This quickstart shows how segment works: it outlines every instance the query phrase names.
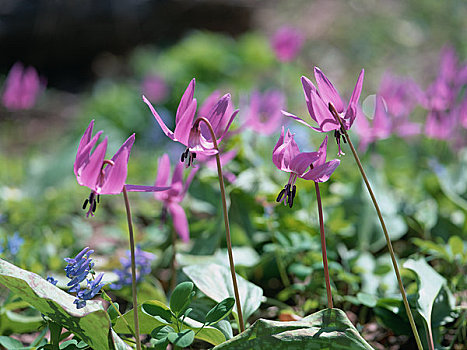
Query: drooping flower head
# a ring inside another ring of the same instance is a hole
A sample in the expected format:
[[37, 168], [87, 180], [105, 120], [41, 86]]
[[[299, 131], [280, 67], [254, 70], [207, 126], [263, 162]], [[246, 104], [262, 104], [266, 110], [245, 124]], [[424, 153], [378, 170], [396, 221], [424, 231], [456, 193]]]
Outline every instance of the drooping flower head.
[[83, 209], [90, 205], [87, 216], [94, 213], [101, 194], [118, 194], [122, 192], [124, 185], [128, 191], [143, 192], [165, 191], [168, 188], [160, 188], [152, 186], [125, 185], [129, 155], [135, 139], [134, 134], [129, 137], [110, 160], [105, 159], [107, 144], [107, 136], [102, 142], [97, 145], [92, 153], [91, 152], [103, 131], [100, 131], [92, 138], [92, 132], [94, 124], [94, 120], [92, 120], [82, 137], [79, 144], [74, 165], [74, 172], [78, 182], [81, 186], [85, 186], [91, 189], [91, 193], [88, 199], [86, 199], [83, 205]]
[[162, 217], [165, 221], [167, 211], [169, 212], [176, 232], [184, 242], [189, 242], [189, 233], [187, 217], [183, 209], [180, 204], [184, 197], [197, 171], [197, 168], [192, 169], [185, 182], [183, 182], [183, 172], [184, 168], [183, 163], [178, 163], [175, 168], [173, 173], [171, 183], [169, 179], [171, 169], [170, 160], [167, 154], [164, 154], [159, 160], [157, 177], [155, 182], [155, 186], [169, 186], [169, 190], [164, 192], [154, 193], [155, 199], [163, 202], [163, 213]]
[[292, 207], [296, 192], [296, 181], [299, 177], [308, 180], [312, 180], [316, 182], [324, 182], [328, 180], [331, 175], [340, 163], [340, 160], [336, 159], [326, 162], [327, 135], [317, 152], [300, 152], [299, 148], [289, 130], [284, 135], [284, 128], [282, 127], [281, 135], [273, 151], [272, 158], [274, 164], [280, 170], [290, 173], [289, 181], [280, 192], [276, 200]]
[[[342, 120], [345, 129], [349, 130], [355, 120], [357, 113], [357, 105], [362, 89], [364, 74], [364, 69], [361, 70], [352, 94], [346, 108], [343, 100], [333, 85], [330, 81], [319, 68], [315, 67], [314, 73], [317, 84], [317, 89], [309, 79], [304, 76], [301, 79], [304, 91], [309, 117], [302, 118], [283, 111], [283, 114], [294, 119], [311, 128], [319, 132], [324, 132], [333, 131], [339, 148], [339, 155], [343, 154], [340, 148], [340, 136], [342, 135], [341, 126], [337, 116]], [[310, 126], [314, 122], [318, 123], [318, 127]]]
[[271, 39], [271, 45], [278, 59], [282, 62], [289, 62], [295, 59], [299, 53], [302, 47], [304, 42], [304, 38], [302, 34], [295, 28], [288, 26], [283, 26], [277, 30]]
[[15, 110], [28, 109], [33, 107], [36, 101], [38, 95], [44, 86], [44, 82], [42, 82], [35, 68], [31, 67], [25, 68], [21, 63], [17, 62], [13, 66], [10, 71], [6, 80], [2, 98], [2, 101], [5, 107], [11, 110]]
[[256, 91], [252, 92], [246, 114], [246, 121], [244, 126], [252, 129], [254, 132], [266, 135], [270, 135], [276, 131], [279, 127], [281, 122], [282, 116], [281, 110], [284, 108], [285, 102], [285, 96], [280, 90], [270, 90], [263, 93]]
[[[181, 143], [187, 147], [180, 160], [190, 166], [195, 158], [197, 153], [202, 153], [208, 155], [216, 154], [217, 152], [214, 148], [212, 139], [210, 133], [206, 131], [207, 129], [200, 127], [200, 124], [193, 121], [196, 112], [197, 102], [194, 97], [195, 79], [192, 79], [182, 97], [176, 113], [175, 124], [175, 130], [172, 132], [165, 124], [162, 119], [146, 97], [143, 95], [143, 101], [147, 104], [156, 120], [161, 127], [162, 131], [171, 139]], [[238, 109], [230, 113], [231, 98], [229, 93], [219, 99], [210, 109], [207, 115], [198, 115], [206, 118], [211, 124], [218, 143], [223, 138], [238, 112]]]

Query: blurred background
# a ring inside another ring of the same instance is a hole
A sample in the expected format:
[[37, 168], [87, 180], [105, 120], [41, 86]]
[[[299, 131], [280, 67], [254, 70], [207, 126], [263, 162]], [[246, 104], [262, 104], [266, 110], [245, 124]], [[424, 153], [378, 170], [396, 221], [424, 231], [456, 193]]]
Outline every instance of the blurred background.
[[[281, 109], [303, 117], [307, 112], [300, 76], [304, 75], [314, 81], [313, 68], [318, 65], [347, 101], [362, 67], [366, 70], [361, 98], [363, 118], [371, 125], [375, 112], [375, 94], [383, 94], [387, 113], [392, 113], [391, 96], [408, 111], [402, 118], [416, 124], [410, 133], [394, 127], [381, 137], [373, 125], [371, 137], [352, 128], [351, 136], [358, 145], [382, 206], [400, 258], [425, 258], [447, 281], [447, 292], [453, 298], [446, 316], [437, 320], [438, 344], [463, 344], [457, 329], [465, 329], [467, 238], [467, 182], [466, 113], [467, 3], [462, 0], [247, 1], [209, 0], [179, 1], [157, 0], [52, 1], [0, 0], [0, 232], [2, 257], [39, 274], [63, 270], [63, 258], [75, 254], [87, 245], [96, 250], [102, 270], [113, 270], [126, 249], [126, 233], [123, 203], [118, 196], [107, 196], [93, 218], [87, 219], [81, 206], [89, 191], [77, 184], [72, 169], [79, 140], [90, 121], [109, 138], [109, 157], [133, 131], [137, 135], [129, 166], [128, 183], [152, 185], [156, 177], [158, 158], [168, 152], [173, 168], [185, 148], [164, 136], [141, 97], [144, 93], [172, 130], [178, 103], [191, 78], [196, 78], [195, 95], [200, 105], [212, 92], [231, 93], [233, 105], [240, 110], [223, 150], [235, 152], [236, 158], [226, 163], [234, 246], [242, 249], [238, 272], [263, 288], [265, 296], [279, 303], [266, 306], [256, 315], [276, 319], [286, 307], [301, 317], [325, 305], [317, 218], [312, 184], [299, 180], [298, 199], [292, 210], [274, 203], [288, 176], [276, 169], [270, 158], [282, 124], [291, 129], [301, 150], [314, 151], [325, 136], [280, 115]], [[391, 304], [380, 301], [397, 297], [397, 289], [382, 235], [346, 144], [340, 167], [323, 189], [330, 262], [338, 307], [344, 308], [376, 348], [412, 348], [408, 327], [398, 327]], [[197, 255], [211, 256], [224, 246], [216, 173], [208, 167], [201, 167], [183, 203], [190, 226], [191, 243], [180, 245], [179, 265], [192, 263]], [[150, 195], [132, 196], [139, 242], [156, 255], [152, 275], [163, 283], [156, 288], [167, 289], [171, 224], [163, 218], [163, 205]], [[253, 110], [254, 90], [261, 94], [276, 91], [257, 112]], [[404, 277], [410, 284], [408, 291], [415, 295], [417, 288], [415, 276], [406, 270]], [[336, 158], [337, 148], [331, 137], [327, 159]], [[16, 232], [21, 249], [11, 249], [10, 239]], [[445, 93], [444, 85], [449, 86], [449, 98], [444, 98], [439, 108], [437, 98]]]

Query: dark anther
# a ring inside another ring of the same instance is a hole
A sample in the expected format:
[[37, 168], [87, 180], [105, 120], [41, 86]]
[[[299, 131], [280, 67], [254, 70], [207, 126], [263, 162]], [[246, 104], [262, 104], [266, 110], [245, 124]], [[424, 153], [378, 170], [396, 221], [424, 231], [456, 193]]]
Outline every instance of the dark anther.
[[291, 209], [293, 205], [293, 197], [289, 191], [288, 198], [288, 204]]
[[296, 185], [294, 185], [292, 191], [292, 201], [295, 197], [296, 193]]
[[347, 143], [346, 138], [344, 137], [342, 137], [343, 142], [346, 143]]
[[184, 162], [185, 158], [185, 153], [182, 153], [181, 158], [181, 162]]
[[90, 200], [86, 199], [85, 200], [82, 207], [83, 210], [86, 209], [87, 205], [89, 201]]
[[282, 189], [276, 199], [276, 202], [281, 202], [282, 198], [285, 193], [285, 189]]
[[97, 203], [101, 202], [100, 201], [100, 194], [98, 194], [97, 197]]
[[92, 212], [94, 213], [96, 210], [97, 206], [97, 202], [95, 201], [93, 201]]
[[196, 159], [196, 153], [192, 153], [192, 158], [195, 159]]

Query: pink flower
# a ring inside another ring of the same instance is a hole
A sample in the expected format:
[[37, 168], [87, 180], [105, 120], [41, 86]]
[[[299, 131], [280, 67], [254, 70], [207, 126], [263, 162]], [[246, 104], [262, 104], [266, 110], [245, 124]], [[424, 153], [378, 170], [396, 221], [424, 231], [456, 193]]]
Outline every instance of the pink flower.
[[292, 27], [285, 26], [278, 29], [271, 39], [271, 45], [278, 59], [282, 62], [289, 62], [295, 59], [299, 53], [302, 47], [304, 42], [304, 38], [302, 34], [296, 29]]
[[163, 191], [168, 189], [168, 187], [162, 187], [131, 185], [125, 185], [129, 155], [135, 139], [134, 134], [129, 137], [110, 160], [105, 159], [105, 155], [107, 147], [107, 136], [101, 143], [97, 145], [91, 155], [91, 152], [103, 131], [100, 131], [92, 138], [92, 132], [94, 124], [94, 120], [92, 120], [82, 137], [79, 144], [74, 165], [74, 172], [78, 182], [81, 186], [85, 186], [91, 189], [91, 193], [88, 199], [86, 199], [83, 205], [84, 210], [89, 203], [90, 207], [87, 213], [87, 216], [94, 213], [101, 194], [118, 194], [122, 192], [124, 185], [128, 191], [141, 192], [148, 192]]
[[167, 154], [165, 154], [158, 160], [158, 174], [155, 182], [155, 186], [160, 187], [164, 187], [169, 186], [169, 191], [154, 193], [155, 199], [163, 202], [164, 207], [163, 212], [163, 217], [165, 220], [165, 212], [168, 210], [172, 218], [174, 229], [184, 242], [189, 242], [189, 231], [187, 218], [183, 209], [179, 204], [183, 199], [198, 169], [192, 169], [185, 183], [183, 183], [183, 171], [184, 167], [182, 163], [178, 163], [173, 173], [171, 183], [169, 183], [169, 179], [171, 167], [169, 158]]
[[276, 131], [279, 127], [281, 122], [282, 116], [281, 110], [284, 108], [285, 102], [285, 97], [283, 93], [277, 90], [270, 90], [262, 93], [255, 91], [251, 94], [250, 103], [246, 115], [246, 121], [244, 126], [250, 128], [257, 133], [266, 135], [270, 135]]
[[41, 83], [39, 76], [35, 68], [31, 67], [24, 68], [21, 63], [17, 62], [12, 67], [7, 77], [2, 98], [2, 101], [5, 107], [11, 110], [29, 109], [33, 107], [39, 93], [43, 88], [45, 84]]
[[[197, 102], [194, 96], [195, 79], [193, 79], [188, 86], [182, 97], [176, 113], [175, 128], [173, 132], [168, 128], [149, 101], [143, 95], [143, 101], [147, 104], [156, 120], [161, 127], [163, 132], [171, 139], [181, 143], [187, 147], [181, 158], [181, 162], [186, 161], [189, 167], [195, 158], [197, 153], [202, 153], [208, 155], [212, 155], [217, 153], [213, 146], [210, 133], [206, 132], [206, 130], [197, 124], [193, 124], [193, 119], [196, 112]], [[217, 141], [220, 142], [225, 135], [233, 120], [239, 111], [237, 109], [230, 114], [231, 99], [230, 94], [226, 94], [213, 104], [207, 115], [201, 115], [209, 120], [212, 125]]]
[[161, 102], [161, 101], [165, 100], [168, 94], [168, 88], [166, 83], [162, 77], [155, 75], [149, 75], [144, 78], [142, 84], [142, 88], [143, 94], [153, 101], [155, 103]]
[[296, 194], [296, 187], [295, 183], [298, 177], [308, 180], [312, 180], [316, 182], [324, 182], [328, 180], [331, 175], [340, 163], [340, 160], [336, 159], [326, 162], [327, 135], [317, 152], [300, 152], [298, 145], [295, 143], [293, 135], [288, 131], [284, 136], [284, 128], [282, 127], [281, 135], [273, 151], [272, 159], [277, 168], [283, 171], [290, 173], [289, 181], [281, 191], [276, 200], [292, 207], [294, 198]]
[[[316, 88], [310, 80], [302, 75], [301, 79], [304, 91], [307, 106], [309, 113], [309, 117], [302, 118], [283, 111], [283, 114], [294, 119], [311, 128], [319, 132], [335, 131], [334, 135], [339, 147], [339, 155], [343, 154], [340, 148], [341, 125], [332, 113], [337, 113], [342, 120], [346, 130], [350, 129], [357, 115], [357, 107], [362, 88], [364, 73], [363, 68], [360, 73], [346, 109], [342, 99], [333, 85], [330, 81], [319, 68], [315, 67], [314, 72], [318, 88]], [[317, 123], [319, 127], [314, 127], [310, 125], [313, 121]]]

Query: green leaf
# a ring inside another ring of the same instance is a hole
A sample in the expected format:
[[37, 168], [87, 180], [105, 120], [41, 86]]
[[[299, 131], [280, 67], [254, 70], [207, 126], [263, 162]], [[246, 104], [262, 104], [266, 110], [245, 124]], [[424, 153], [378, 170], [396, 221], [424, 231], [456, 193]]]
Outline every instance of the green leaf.
[[148, 314], [152, 316], [160, 317], [160, 318], [168, 323], [172, 323], [172, 314], [170, 310], [164, 305], [162, 304], [158, 301], [147, 301], [142, 304], [142, 310]]
[[22, 348], [24, 347], [22, 343], [19, 341], [15, 339], [5, 336], [0, 336], [0, 345], [4, 346], [7, 349], [15, 349]]
[[[30, 304], [40, 312], [60, 325], [76, 334], [84, 341], [92, 347], [103, 350], [112, 348], [112, 338], [114, 343], [119, 343], [119, 339], [117, 335], [110, 332], [110, 320], [107, 313], [103, 308], [102, 303], [98, 301], [87, 301], [87, 305], [81, 309], [77, 309], [75, 304], [73, 304], [75, 297], [63, 291], [36, 274], [30, 272], [19, 268], [5, 261], [0, 259], [0, 282], [8, 288], [14, 293]], [[120, 349], [130, 349], [127, 346]]]
[[[215, 264], [210, 264], [206, 265], [197, 265], [184, 267], [183, 271], [205, 295], [217, 302], [220, 302], [226, 298], [234, 296], [233, 287], [229, 268]], [[243, 315], [245, 320], [255, 311], [260, 307], [263, 292], [261, 288], [246, 280], [237, 274], [236, 275]], [[232, 312], [236, 315], [236, 307], [234, 307]]]
[[150, 336], [156, 340], [154, 343], [156, 345], [166, 343], [168, 334], [174, 332], [174, 329], [170, 326], [161, 326], [152, 330]]
[[454, 256], [458, 254], [462, 256], [464, 249], [464, 244], [462, 240], [459, 236], [451, 236], [448, 241], [448, 243], [451, 249], [451, 251]]
[[[186, 316], [183, 327], [198, 332], [194, 338], [205, 341], [213, 345], [218, 345], [225, 341], [225, 337], [221, 331], [213, 327], [205, 327], [202, 329], [203, 324], [187, 317]], [[140, 334], [149, 334], [155, 328], [168, 325], [160, 319], [154, 317], [147, 314], [141, 310], [141, 306], [139, 306], [139, 310]], [[121, 317], [118, 317], [114, 327], [113, 327], [116, 332], [127, 333], [127, 328]], [[126, 313], [123, 316], [130, 326], [134, 328], [134, 323], [133, 314], [134, 310], [131, 310]], [[172, 322], [175, 322], [175, 318], [172, 318]], [[170, 309], [166, 306], [167, 310]]]
[[193, 330], [188, 329], [182, 331], [178, 333], [172, 332], [168, 334], [167, 339], [174, 345], [182, 348], [190, 346], [193, 342], [194, 341], [195, 333]]
[[214, 350], [235, 349], [235, 350], [246, 349], [285, 349], [289, 350], [318, 349], [338, 350], [345, 349], [351, 350], [363, 349], [368, 350], [373, 349], [360, 335], [341, 309], [325, 309], [306, 317], [300, 321], [286, 322], [273, 321], [261, 319], [257, 320], [252, 326], [242, 333], [222, 344], [214, 348]]
[[170, 300], [170, 308], [177, 316], [181, 314], [188, 306], [191, 301], [192, 293], [194, 287], [192, 282], [182, 282], [176, 286], [172, 293]]
[[225, 299], [219, 303], [210, 310], [206, 316], [206, 321], [208, 324], [212, 324], [216, 323], [226, 317], [231, 312], [233, 307], [235, 303], [235, 299], [230, 297]]
[[116, 303], [110, 304], [110, 305], [108, 309], [107, 308], [107, 313], [108, 313], [111, 320], [115, 320], [118, 317], [119, 313], [118, 315], [119, 308], [119, 304], [115, 302]]

